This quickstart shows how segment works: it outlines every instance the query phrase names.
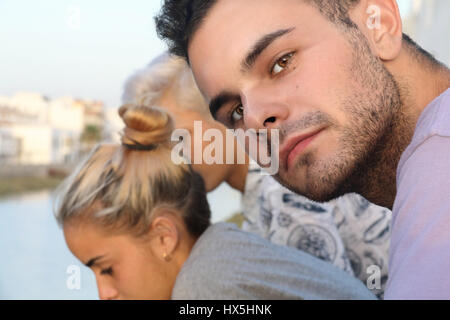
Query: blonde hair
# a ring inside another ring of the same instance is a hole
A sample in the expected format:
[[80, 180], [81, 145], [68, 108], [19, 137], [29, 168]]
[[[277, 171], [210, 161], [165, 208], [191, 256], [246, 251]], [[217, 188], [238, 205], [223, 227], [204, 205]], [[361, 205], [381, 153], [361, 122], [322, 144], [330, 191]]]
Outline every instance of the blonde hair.
[[161, 207], [176, 209], [182, 216], [189, 232], [194, 236], [198, 236], [209, 226], [210, 212], [203, 180], [199, 174], [193, 171], [189, 165], [183, 164], [177, 165], [171, 161], [171, 147], [170, 136], [174, 127], [172, 119], [162, 108], [147, 106], [145, 98], [137, 103], [124, 104], [118, 111], [125, 124], [122, 136], [122, 145], [104, 144], [97, 146], [80, 166], [68, 177], [59, 190], [56, 213], [57, 222], [62, 226], [68, 222], [86, 218], [108, 227], [119, 230], [126, 229], [138, 236], [146, 232], [154, 218], [154, 209]]
[[149, 65], [142, 69], [137, 71], [129, 77], [124, 86], [124, 91], [122, 97], [124, 103], [138, 99], [145, 96], [149, 104], [154, 105], [169, 88], [174, 96], [175, 100], [179, 102], [178, 106], [186, 110], [195, 111], [212, 118], [207, 104], [199, 90], [196, 84], [191, 70], [184, 59], [175, 56], [171, 56], [168, 52], [166, 52], [151, 61]]

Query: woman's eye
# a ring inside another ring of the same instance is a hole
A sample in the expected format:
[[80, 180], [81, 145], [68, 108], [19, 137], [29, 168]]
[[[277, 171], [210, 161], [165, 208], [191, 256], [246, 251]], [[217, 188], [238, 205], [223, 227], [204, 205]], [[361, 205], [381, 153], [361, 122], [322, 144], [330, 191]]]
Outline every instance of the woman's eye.
[[275, 75], [279, 73], [285, 69], [289, 64], [290, 60], [292, 57], [294, 53], [290, 53], [288, 54], [287, 54], [278, 59], [273, 66], [271, 72], [272, 75]]
[[112, 267], [109, 267], [109, 268], [101, 270], [101, 274], [104, 275], [111, 275], [113, 274], [113, 270]]
[[240, 104], [232, 111], [231, 115], [231, 119], [233, 123], [242, 119], [244, 112], [243, 106]]

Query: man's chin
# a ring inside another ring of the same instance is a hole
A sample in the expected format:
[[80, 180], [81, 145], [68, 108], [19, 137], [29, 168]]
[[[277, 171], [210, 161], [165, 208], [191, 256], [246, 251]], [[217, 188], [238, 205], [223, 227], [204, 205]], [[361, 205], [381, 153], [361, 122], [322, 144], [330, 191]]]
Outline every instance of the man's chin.
[[[284, 178], [279, 175], [273, 177], [281, 184], [288, 189], [295, 193], [305, 197], [310, 200], [317, 202], [322, 203], [328, 202], [349, 193], [341, 188], [336, 188], [333, 184], [321, 185], [320, 186], [315, 183], [310, 183], [303, 185], [299, 185], [297, 181], [305, 181], [299, 177], [295, 177], [292, 180], [292, 176], [288, 179]], [[320, 178], [316, 178], [317, 181], [320, 181]]]
[[334, 192], [326, 192], [322, 190], [314, 190], [308, 189], [310, 190], [302, 190], [294, 191], [294, 192], [303, 196], [313, 201], [320, 203], [325, 203], [337, 198], [341, 196], [342, 195], [339, 195]]

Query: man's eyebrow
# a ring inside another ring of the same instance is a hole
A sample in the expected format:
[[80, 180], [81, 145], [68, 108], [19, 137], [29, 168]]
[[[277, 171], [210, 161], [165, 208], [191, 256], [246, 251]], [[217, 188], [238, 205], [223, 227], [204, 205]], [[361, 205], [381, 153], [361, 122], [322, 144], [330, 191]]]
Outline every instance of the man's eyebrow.
[[219, 109], [225, 104], [231, 101], [240, 99], [240, 97], [238, 94], [234, 94], [229, 92], [222, 92], [212, 99], [209, 105], [210, 112], [214, 119], [216, 119], [216, 115]]
[[257, 59], [267, 47], [277, 39], [282, 36], [294, 30], [296, 28], [294, 27], [287, 29], [281, 29], [271, 33], [265, 35], [260, 38], [253, 46], [242, 61], [241, 66], [243, 72], [247, 71], [252, 68]]
[[85, 265], [90, 268], [91, 267], [101, 258], [104, 256], [97, 256], [97, 257], [90, 259]]

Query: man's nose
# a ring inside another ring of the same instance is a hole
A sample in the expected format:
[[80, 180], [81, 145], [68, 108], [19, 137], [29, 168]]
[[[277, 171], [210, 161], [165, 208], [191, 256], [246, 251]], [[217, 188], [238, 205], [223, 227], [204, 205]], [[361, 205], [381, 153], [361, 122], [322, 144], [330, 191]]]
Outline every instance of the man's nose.
[[254, 89], [243, 94], [244, 116], [244, 124], [246, 129], [253, 129], [257, 130], [262, 129], [270, 129], [277, 128], [289, 117], [289, 111], [288, 107], [276, 94], [272, 94], [269, 90], [259, 89]]
[[104, 279], [98, 279], [97, 277], [97, 283], [99, 298], [102, 300], [110, 300], [117, 299], [119, 294], [118, 295], [118, 290], [114, 287], [111, 281], [107, 281]]

